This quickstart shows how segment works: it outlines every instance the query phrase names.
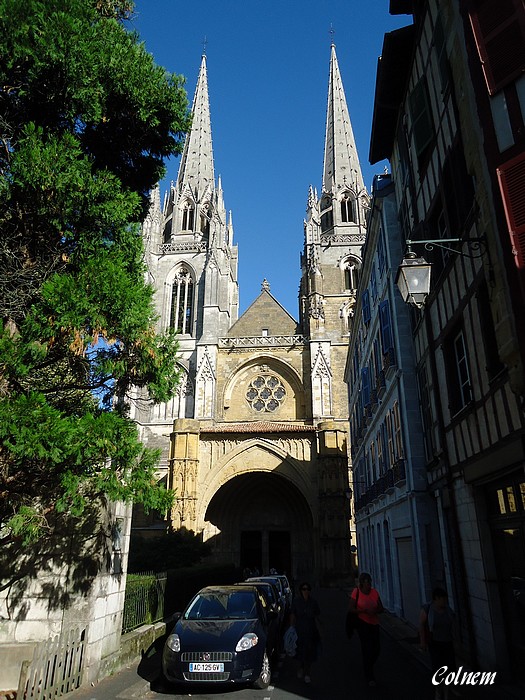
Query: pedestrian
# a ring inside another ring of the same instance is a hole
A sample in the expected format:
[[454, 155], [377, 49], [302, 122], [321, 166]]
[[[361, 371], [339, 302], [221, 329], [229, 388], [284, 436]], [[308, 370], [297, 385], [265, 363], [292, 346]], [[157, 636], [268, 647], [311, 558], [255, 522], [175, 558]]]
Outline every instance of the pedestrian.
[[317, 656], [320, 643], [319, 625], [320, 609], [318, 603], [311, 595], [311, 585], [307, 582], [303, 582], [299, 588], [300, 595], [294, 597], [291, 610], [290, 624], [295, 627], [297, 635], [297, 642], [296, 657], [299, 661], [298, 678], [304, 678], [305, 683], [311, 683], [310, 669]]
[[[420, 646], [423, 651], [429, 651], [431, 661], [432, 673], [445, 666], [451, 671], [456, 669], [456, 665], [454, 645], [455, 635], [455, 614], [448, 604], [448, 596], [446, 590], [440, 587], [435, 587], [432, 593], [432, 601], [422, 606], [419, 620]], [[446, 698], [448, 694], [448, 687], [438, 688], [435, 695], [436, 699]]]
[[362, 572], [359, 577], [357, 586], [350, 595], [349, 610], [357, 615], [357, 631], [361, 645], [364, 672], [366, 680], [370, 686], [375, 686], [374, 667], [380, 652], [380, 631], [378, 615], [383, 612], [384, 608], [377, 590], [373, 588], [371, 574]]

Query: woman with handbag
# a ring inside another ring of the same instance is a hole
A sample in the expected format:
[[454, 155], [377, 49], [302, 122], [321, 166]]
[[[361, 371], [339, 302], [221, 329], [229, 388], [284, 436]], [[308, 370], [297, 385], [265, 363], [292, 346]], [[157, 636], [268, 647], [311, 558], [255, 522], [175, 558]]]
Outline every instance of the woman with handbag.
[[380, 647], [380, 631], [378, 615], [383, 612], [384, 608], [377, 590], [372, 587], [371, 575], [367, 573], [361, 573], [359, 577], [359, 585], [353, 591], [350, 597], [349, 612], [357, 616], [357, 632], [360, 639], [361, 645], [365, 678], [370, 686], [375, 686], [374, 665], [379, 655]]

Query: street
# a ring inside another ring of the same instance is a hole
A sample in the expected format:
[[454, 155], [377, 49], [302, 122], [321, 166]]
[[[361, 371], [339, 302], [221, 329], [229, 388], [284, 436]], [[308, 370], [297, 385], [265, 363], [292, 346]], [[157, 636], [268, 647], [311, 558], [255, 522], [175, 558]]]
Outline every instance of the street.
[[[358, 637], [347, 641], [344, 630], [344, 619], [347, 606], [346, 592], [334, 589], [323, 589], [313, 592], [320, 604], [322, 614], [323, 636], [322, 654], [312, 669], [312, 682], [309, 686], [297, 677], [297, 666], [294, 659], [285, 657], [273, 673], [271, 685], [266, 691], [218, 685], [212, 688], [195, 685], [179, 688], [168, 685], [160, 678], [160, 662], [163, 639], [147, 651], [140, 662], [103, 681], [95, 687], [82, 688], [71, 694], [71, 700], [177, 700], [190, 697], [194, 700], [218, 700], [223, 697], [232, 700], [348, 700], [397, 700], [401, 698], [409, 700], [430, 700], [434, 698], [435, 688], [431, 686], [430, 673], [423, 663], [418, 660], [417, 653], [409, 653], [406, 646], [416, 648], [416, 638], [406, 638], [401, 644], [383, 630], [381, 640], [381, 653], [376, 668], [377, 687], [368, 687], [362, 673], [360, 647]], [[463, 688], [459, 697], [492, 700], [500, 696], [494, 688]]]

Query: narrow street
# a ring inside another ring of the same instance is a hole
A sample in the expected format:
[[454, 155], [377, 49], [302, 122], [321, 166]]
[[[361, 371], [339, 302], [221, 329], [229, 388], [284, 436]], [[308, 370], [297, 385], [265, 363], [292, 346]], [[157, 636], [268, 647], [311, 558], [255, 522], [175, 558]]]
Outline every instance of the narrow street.
[[[422, 658], [418, 660], [416, 635], [395, 639], [392, 635], [392, 625], [385, 625], [389, 632], [382, 631], [381, 654], [376, 668], [377, 686], [371, 688], [366, 684], [362, 672], [359, 639], [346, 640], [344, 629], [344, 620], [347, 604], [346, 593], [336, 589], [322, 589], [314, 592], [321, 606], [323, 626], [323, 644], [322, 655], [312, 669], [312, 682], [309, 686], [297, 677], [295, 660], [286, 657], [274, 673], [271, 684], [267, 690], [218, 686], [212, 688], [194, 685], [182, 688], [166, 685], [160, 678], [160, 659], [163, 639], [159, 640], [156, 647], [149, 650], [138, 665], [131, 666], [96, 686], [79, 689], [70, 695], [71, 700], [177, 700], [190, 697], [196, 700], [217, 700], [222, 697], [231, 700], [351, 700], [433, 700], [435, 691], [430, 682], [430, 673]], [[493, 686], [481, 688], [459, 688], [460, 693], [454, 697], [502, 700], [510, 697]]]

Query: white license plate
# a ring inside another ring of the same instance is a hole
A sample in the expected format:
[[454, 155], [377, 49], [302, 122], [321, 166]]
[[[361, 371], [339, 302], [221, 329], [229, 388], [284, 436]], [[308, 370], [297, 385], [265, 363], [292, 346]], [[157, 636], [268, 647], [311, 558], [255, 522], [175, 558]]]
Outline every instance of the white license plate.
[[203, 663], [199, 662], [197, 663], [189, 663], [189, 672], [224, 672], [224, 663]]

